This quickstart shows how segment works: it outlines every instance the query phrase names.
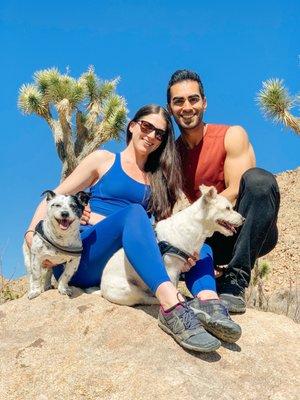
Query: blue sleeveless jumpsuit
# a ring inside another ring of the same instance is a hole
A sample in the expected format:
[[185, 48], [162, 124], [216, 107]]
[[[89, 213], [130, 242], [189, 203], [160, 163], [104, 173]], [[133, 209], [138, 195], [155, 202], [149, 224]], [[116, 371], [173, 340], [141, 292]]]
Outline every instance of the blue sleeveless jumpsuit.
[[[81, 236], [83, 244], [83, 251], [78, 269], [69, 284], [83, 288], [100, 285], [102, 272], [107, 262], [116, 251], [123, 247], [128, 259], [136, 271], [153, 293], [155, 293], [159, 285], [170, 280], [166, 272], [147, 210], [150, 193], [150, 186], [138, 182], [126, 174], [122, 168], [121, 161], [121, 155], [117, 153], [112, 166], [90, 190], [91, 194], [90, 206], [91, 211], [105, 216], [106, 218], [94, 225], [82, 225]], [[186, 275], [187, 284], [193, 295], [204, 289], [215, 290], [215, 281], [213, 275], [213, 265], [210, 247], [202, 252], [200, 261]], [[54, 275], [58, 279], [64, 269], [61, 265], [53, 268]]]

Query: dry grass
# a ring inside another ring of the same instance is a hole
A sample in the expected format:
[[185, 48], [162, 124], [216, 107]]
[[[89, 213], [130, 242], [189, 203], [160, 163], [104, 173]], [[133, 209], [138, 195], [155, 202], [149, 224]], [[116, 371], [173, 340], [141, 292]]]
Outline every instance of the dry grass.
[[4, 302], [14, 300], [18, 298], [23, 296], [26, 291], [24, 283], [25, 283], [25, 279], [23, 278], [16, 280], [13, 279], [14, 275], [15, 272], [13, 272], [9, 279], [5, 279], [3, 275], [3, 265], [2, 256], [0, 256], [0, 304], [3, 304]]
[[271, 267], [264, 261], [257, 262], [253, 270], [251, 282], [246, 292], [247, 307], [255, 308], [263, 311], [267, 311], [285, 315], [292, 319], [296, 322], [300, 323], [300, 292], [297, 280], [296, 278], [290, 280], [289, 286], [271, 293], [265, 290], [265, 286], [267, 282], [268, 278], [271, 273]]

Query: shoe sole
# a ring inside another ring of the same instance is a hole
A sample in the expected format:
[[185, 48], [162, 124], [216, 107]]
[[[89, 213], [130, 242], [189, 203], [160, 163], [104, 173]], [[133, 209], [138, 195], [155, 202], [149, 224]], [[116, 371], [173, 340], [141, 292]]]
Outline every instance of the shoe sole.
[[198, 347], [193, 346], [188, 344], [176, 337], [173, 332], [159, 321], [158, 322], [158, 326], [165, 332], [171, 336], [172, 336], [175, 341], [181, 346], [186, 349], [191, 350], [198, 352], [204, 352], [206, 353], [214, 351], [218, 349], [221, 345], [220, 341], [217, 345], [209, 347], [202, 348], [198, 346]]
[[231, 343], [235, 343], [240, 338], [242, 333], [241, 329], [237, 324], [235, 329], [236, 330], [227, 328], [224, 326], [215, 322], [214, 323], [210, 322], [211, 317], [208, 314], [191, 307], [198, 319], [201, 323], [206, 331], [207, 331], [211, 333], [219, 339], [223, 340], [225, 342]]
[[211, 333], [219, 339], [223, 340], [224, 342], [233, 343], [234, 343], [240, 339], [242, 332], [241, 330], [237, 330], [236, 332], [229, 332], [224, 326], [217, 324], [214, 326], [211, 325], [202, 321], [201, 321], [205, 329], [206, 330]]
[[220, 299], [224, 301], [227, 308], [230, 313], [237, 314], [242, 314], [246, 312], [246, 305], [244, 300], [241, 296], [240, 298], [236, 296], [229, 294], [221, 294], [219, 295]]

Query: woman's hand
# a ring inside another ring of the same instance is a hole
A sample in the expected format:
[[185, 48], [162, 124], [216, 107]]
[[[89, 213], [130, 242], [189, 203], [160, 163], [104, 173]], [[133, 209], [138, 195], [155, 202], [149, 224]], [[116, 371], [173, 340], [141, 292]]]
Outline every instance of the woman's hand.
[[89, 224], [91, 215], [91, 210], [89, 205], [88, 205], [86, 206], [85, 206], [81, 219], [81, 221], [80, 221], [82, 225], [86, 225]]
[[185, 262], [180, 271], [184, 273], [189, 271], [196, 263], [199, 257], [199, 254], [196, 252], [194, 252], [193, 255], [193, 257], [188, 258], [187, 262]]
[[26, 232], [24, 236], [25, 241], [29, 249], [31, 248], [31, 247], [34, 233], [35, 232], [30, 230]]
[[50, 261], [46, 259], [46, 260], [43, 261], [42, 266], [44, 268], [52, 268], [56, 266], [58, 264], [54, 264]]
[[[32, 243], [34, 232], [33, 230], [30, 230], [26, 232], [24, 237], [25, 239], [25, 241], [28, 247], [31, 248], [32, 244]], [[43, 267], [46, 268], [51, 268], [55, 266], [52, 262], [46, 259], [42, 264]]]

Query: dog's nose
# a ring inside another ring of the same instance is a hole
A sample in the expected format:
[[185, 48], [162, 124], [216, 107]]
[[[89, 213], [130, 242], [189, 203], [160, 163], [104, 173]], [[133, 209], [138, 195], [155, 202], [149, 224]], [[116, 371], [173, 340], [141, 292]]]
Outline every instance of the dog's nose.
[[69, 212], [65, 211], [62, 211], [61, 213], [61, 217], [64, 218], [68, 218], [69, 216]]

